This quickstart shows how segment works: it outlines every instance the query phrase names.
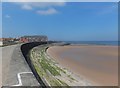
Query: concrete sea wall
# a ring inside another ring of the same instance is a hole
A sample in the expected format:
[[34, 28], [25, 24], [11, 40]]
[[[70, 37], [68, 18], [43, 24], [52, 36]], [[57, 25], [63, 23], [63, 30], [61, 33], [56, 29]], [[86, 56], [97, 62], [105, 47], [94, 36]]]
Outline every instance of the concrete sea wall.
[[44, 81], [43, 83], [43, 81], [39, 76], [32, 63], [29, 56], [29, 51], [34, 47], [40, 45], [47, 44], [47, 42], [31, 42], [33, 43], [28, 43], [21, 45], [21, 49], [22, 53], [26, 60], [33, 73], [40, 84], [42, 86], [46, 86], [47, 84], [46, 85]]

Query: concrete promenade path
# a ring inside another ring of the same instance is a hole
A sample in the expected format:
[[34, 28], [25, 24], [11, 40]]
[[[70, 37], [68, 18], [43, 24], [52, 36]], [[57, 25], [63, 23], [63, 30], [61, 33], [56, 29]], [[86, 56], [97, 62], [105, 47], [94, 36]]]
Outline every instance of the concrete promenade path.
[[[2, 56], [2, 59], [0, 56], [0, 61], [2, 64], [0, 67], [2, 66], [2, 69], [0, 69], [1, 70], [3, 71], [0, 73], [0, 81], [3, 87], [4, 86], [39, 86], [39, 83], [38, 82], [32, 73], [26, 61], [21, 52], [20, 47], [22, 45], [17, 44], [19, 45], [13, 45], [0, 48], [1, 49], [0, 52]], [[2, 81], [1, 80], [2, 77]]]

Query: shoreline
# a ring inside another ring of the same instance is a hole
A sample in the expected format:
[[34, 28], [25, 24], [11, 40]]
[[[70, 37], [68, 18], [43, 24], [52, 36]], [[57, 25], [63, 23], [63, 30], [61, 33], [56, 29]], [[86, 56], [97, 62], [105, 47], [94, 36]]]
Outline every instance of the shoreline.
[[[66, 68], [63, 66], [53, 59], [53, 61], [55, 61], [56, 65], [65, 71], [66, 71], [66, 73], [70, 75], [74, 80], [79, 81], [80, 81], [84, 84], [87, 84], [85, 85], [83, 86], [95, 86], [93, 85], [94, 83], [96, 87], [97, 85], [98, 87], [98, 84], [90, 80], [86, 79], [83, 75], [79, 75]], [[44, 53], [48, 54], [45, 56], [48, 56], [51, 60], [52, 58], [52, 56], [51, 58], [47, 52]], [[78, 84], [76, 85], [72, 85], [68, 84], [71, 86], [82, 86]], [[68, 81], [67, 79], [66, 81]], [[62, 77], [62, 76], [61, 75], [61, 77]], [[63, 79], [64, 79], [64, 78], [63, 77]], [[71, 84], [72, 84], [72, 83], [71, 82]]]
[[[103, 73], [99, 74], [99, 70], [98, 73], [96, 69], [95, 68], [96, 72], [96, 73], [93, 72], [94, 75], [98, 75], [96, 74], [101, 75], [104, 77], [105, 75], [109, 77], [113, 78], [114, 82], [113, 80], [114, 83], [110, 84], [111, 83], [107, 83], [107, 80], [106, 82], [105, 80], [106, 84], [101, 84], [103, 83], [96, 82], [96, 80], [92, 80], [94, 79], [93, 78], [95, 79], [95, 77], [94, 77], [91, 79], [91, 77], [89, 79], [89, 76], [88, 74], [85, 73], [88, 72], [90, 73], [90, 76], [91, 76], [92, 76], [92, 72], [89, 70], [95, 70], [90, 68], [89, 68], [82, 64], [72, 59], [66, 58], [65, 57], [63, 61], [59, 55], [59, 53], [66, 50], [67, 49], [63, 49], [63, 47], [69, 49], [68, 47], [72, 47], [73, 50], [73, 47], [80, 47], [84, 48], [82, 49], [83, 51], [85, 47], [89, 48], [90, 47], [94, 47], [94, 49], [97, 49], [99, 46], [99, 49], [103, 50], [101, 48], [111, 49], [110, 47], [116, 48], [116, 46], [97, 45], [85, 45], [81, 44], [83, 45], [72, 45], [62, 46], [53, 46], [48, 48], [47, 50], [47, 54], [51, 57], [63, 67], [67, 68], [67, 69], [76, 74], [83, 77], [84, 78], [88, 79], [89, 80], [91, 80], [92, 83], [94, 82], [95, 87], [97, 85], [103, 85], [107, 86], [106, 85], [108, 86], [108, 84], [111, 85], [117, 85], [117, 82], [114, 80], [116, 80], [116, 76], [113, 76], [113, 74], [108, 75], [104, 74]], [[114, 57], [116, 54], [116, 52], [108, 52], [106, 56], [112, 54]], [[59, 50], [60, 47], [62, 47], [63, 50]], [[102, 52], [98, 50], [100, 54]], [[112, 69], [116, 67], [111, 67]], [[98, 80], [97, 76], [96, 76], [97, 80], [98, 81]], [[56, 51], [57, 49], [57, 53], [55, 53]], [[84, 72], [85, 74], [85, 75], [83, 74]], [[54, 48], [56, 47], [56, 49]], [[112, 63], [111, 61], [110, 63]], [[115, 62], [116, 64], [116, 61]]]
[[[52, 59], [58, 64], [56, 65], [65, 70], [73, 76], [71, 77], [75, 77], [75, 79], [79, 79], [80, 81], [84, 80], [83, 82], [86, 81], [86, 82], [91, 84], [88, 86], [96, 86], [101, 85], [93, 81], [88, 79], [83, 75], [79, 75], [66, 67], [62, 64], [58, 63], [60, 62], [58, 61], [53, 57], [50, 55], [48, 55], [50, 54], [46, 52], [47, 56], [50, 56], [48, 57]], [[77, 85], [80, 86], [82, 85]], [[48, 47], [48, 49], [49, 49], [49, 48]], [[82, 79], [83, 80], [81, 80], [81, 79]]]
[[32, 61], [32, 63], [33, 63], [36, 70], [40, 77], [43, 78], [43, 82], [44, 81], [50, 86], [67, 86], [65, 87], [74, 86], [93, 86], [91, 82], [87, 80], [82, 77], [78, 76], [74, 74], [69, 70], [64, 68], [60, 65], [58, 63], [57, 64], [55, 60], [50, 57], [49, 56], [46, 52], [46, 51], [49, 46], [49, 45], [45, 46], [38, 46], [34, 48], [30, 51], [31, 55], [30, 53], [30, 57]]

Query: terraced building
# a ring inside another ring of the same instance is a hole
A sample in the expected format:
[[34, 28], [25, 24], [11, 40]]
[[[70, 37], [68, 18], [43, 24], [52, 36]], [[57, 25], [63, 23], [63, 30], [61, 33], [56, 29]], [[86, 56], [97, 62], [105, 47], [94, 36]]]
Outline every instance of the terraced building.
[[48, 41], [48, 40], [47, 36], [36, 35], [34, 36], [24, 36], [20, 38], [20, 42], [26, 42], [24, 43], [31, 42], [43, 42]]

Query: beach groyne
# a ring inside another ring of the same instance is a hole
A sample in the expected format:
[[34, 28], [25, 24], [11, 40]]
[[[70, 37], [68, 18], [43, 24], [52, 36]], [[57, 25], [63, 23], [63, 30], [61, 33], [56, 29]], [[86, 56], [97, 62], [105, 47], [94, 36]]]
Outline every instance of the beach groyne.
[[47, 44], [47, 42], [34, 42], [30, 43], [26, 43], [21, 45], [21, 51], [24, 57], [28, 64], [34, 75], [40, 84], [42, 86], [46, 86], [45, 82], [43, 82], [43, 81], [38, 74], [35, 69], [30, 59], [29, 55], [29, 51], [34, 47], [40, 45]]

